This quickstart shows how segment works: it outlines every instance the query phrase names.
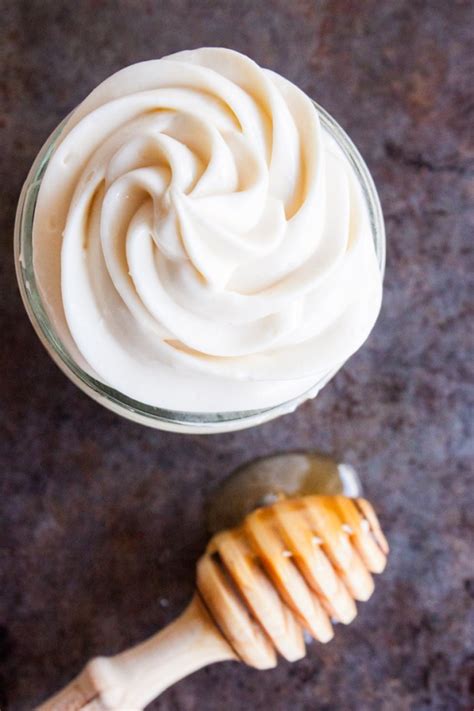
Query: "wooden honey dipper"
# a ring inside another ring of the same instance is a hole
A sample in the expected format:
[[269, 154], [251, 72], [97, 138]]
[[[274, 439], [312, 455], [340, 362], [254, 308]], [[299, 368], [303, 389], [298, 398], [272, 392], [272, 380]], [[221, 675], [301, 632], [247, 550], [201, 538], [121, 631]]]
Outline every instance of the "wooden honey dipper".
[[381, 573], [385, 567], [388, 546], [372, 506], [364, 499], [338, 495], [330, 496], [310, 495], [294, 499], [282, 499], [269, 506], [258, 508], [247, 515], [242, 525], [215, 534], [197, 565], [196, 592], [189, 605], [178, 619], [146, 641], [113, 657], [99, 657], [90, 661], [78, 677], [60, 692], [39, 707], [37, 711], [139, 711], [173, 683], [202, 667], [218, 661], [239, 660], [260, 670], [276, 666], [278, 653], [289, 661], [295, 661], [305, 656], [303, 630], [324, 644], [334, 636], [331, 621], [349, 624], [357, 614], [354, 600], [365, 601], [372, 595], [374, 585], [371, 573]]

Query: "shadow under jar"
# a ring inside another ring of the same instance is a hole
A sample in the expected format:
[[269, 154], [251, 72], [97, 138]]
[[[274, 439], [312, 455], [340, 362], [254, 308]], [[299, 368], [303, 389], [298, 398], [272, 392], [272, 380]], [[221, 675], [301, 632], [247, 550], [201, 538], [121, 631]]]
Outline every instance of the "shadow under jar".
[[[42, 298], [35, 276], [34, 263], [33, 226], [38, 195], [42, 180], [63, 128], [65, 121], [50, 136], [36, 158], [21, 192], [16, 218], [14, 244], [16, 272], [23, 303], [37, 335], [54, 361], [73, 383], [92, 398], [114, 412], [133, 421], [159, 429], [183, 433], [215, 433], [242, 429], [257, 425], [292, 411], [305, 400], [315, 397], [320, 390], [335, 374], [342, 364], [317, 378], [311, 386], [297, 396], [273, 406], [260, 409], [216, 412], [192, 412], [164, 409], [136, 400], [109, 386], [94, 376], [78, 363], [78, 359], [66, 345], [55, 327]], [[367, 167], [359, 152], [347, 135], [332, 117], [319, 105], [313, 102], [319, 115], [322, 131], [333, 140], [348, 162], [361, 192], [366, 208], [377, 259], [382, 278], [385, 264], [385, 232], [382, 212], [376, 189]]]

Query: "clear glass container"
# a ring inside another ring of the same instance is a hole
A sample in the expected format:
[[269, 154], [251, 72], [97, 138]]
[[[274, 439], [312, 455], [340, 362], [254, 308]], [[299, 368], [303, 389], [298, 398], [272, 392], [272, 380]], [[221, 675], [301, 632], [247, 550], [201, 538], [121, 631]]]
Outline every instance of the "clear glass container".
[[[313, 398], [334, 375], [338, 369], [329, 372], [302, 395], [275, 406], [259, 410], [212, 413], [184, 412], [167, 410], [151, 406], [128, 397], [91, 376], [77, 364], [55, 331], [42, 302], [35, 278], [33, 263], [32, 229], [36, 202], [42, 178], [62, 127], [62, 123], [48, 139], [36, 158], [23, 187], [20, 197], [16, 216], [14, 242], [15, 262], [18, 282], [24, 305], [35, 331], [51, 357], [72, 382], [92, 398], [109, 409], [133, 421], [159, 429], [185, 433], [214, 433], [238, 430], [257, 425], [292, 411], [300, 404], [309, 398]], [[366, 202], [378, 262], [383, 276], [385, 262], [385, 233], [382, 211], [376, 189], [367, 167], [359, 152], [345, 132], [325, 110], [314, 102], [320, 116], [322, 127], [336, 142], [353, 168]]]

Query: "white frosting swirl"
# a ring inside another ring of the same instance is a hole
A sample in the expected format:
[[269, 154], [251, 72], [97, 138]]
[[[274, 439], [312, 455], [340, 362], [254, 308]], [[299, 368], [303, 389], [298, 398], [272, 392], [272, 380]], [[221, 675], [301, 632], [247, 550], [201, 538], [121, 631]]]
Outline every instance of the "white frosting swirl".
[[302, 393], [327, 372], [341, 365], [366, 339], [378, 314], [381, 296], [381, 280], [364, 200], [348, 161], [321, 128], [317, 111], [309, 98], [293, 84], [238, 53], [223, 49], [198, 49], [130, 66], [107, 79], [82, 102], [67, 120], [42, 181], [34, 219], [34, 253], [36, 280], [58, 331], [84, 367], [102, 381], [133, 398], [152, 405], [183, 411], [225, 411], [272, 406]]

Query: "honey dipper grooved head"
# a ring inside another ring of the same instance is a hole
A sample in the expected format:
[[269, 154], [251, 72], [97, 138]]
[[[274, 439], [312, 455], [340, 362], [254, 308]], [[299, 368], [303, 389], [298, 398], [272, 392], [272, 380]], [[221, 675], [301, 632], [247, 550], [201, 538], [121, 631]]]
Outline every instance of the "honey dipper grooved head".
[[338, 496], [309, 496], [281, 501], [267, 507], [257, 509], [247, 516], [241, 526], [220, 532], [213, 537], [197, 565], [197, 588], [216, 624], [240, 658], [249, 665], [261, 669], [275, 666], [278, 652], [291, 662], [305, 656], [303, 629], [324, 644], [333, 637], [332, 621], [350, 623], [357, 614], [355, 600], [367, 600], [373, 592], [374, 585], [371, 573], [381, 573], [386, 565], [388, 545], [369, 501]]

